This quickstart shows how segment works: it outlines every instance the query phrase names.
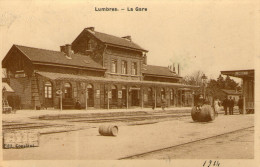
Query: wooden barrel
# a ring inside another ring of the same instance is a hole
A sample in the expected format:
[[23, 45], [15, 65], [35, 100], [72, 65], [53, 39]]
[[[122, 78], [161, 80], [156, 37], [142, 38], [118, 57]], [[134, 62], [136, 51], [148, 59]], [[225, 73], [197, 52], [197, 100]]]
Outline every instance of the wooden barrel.
[[199, 113], [199, 111], [197, 111], [196, 106], [192, 108], [191, 112], [191, 116], [193, 120], [194, 121], [198, 121]]
[[191, 113], [192, 119], [195, 121], [204, 122], [213, 121], [215, 118], [215, 114], [213, 108], [209, 105], [203, 105], [199, 111], [198, 109], [197, 111], [196, 106], [192, 108]]
[[114, 125], [101, 125], [99, 128], [99, 134], [105, 136], [117, 136], [118, 132], [118, 127]]

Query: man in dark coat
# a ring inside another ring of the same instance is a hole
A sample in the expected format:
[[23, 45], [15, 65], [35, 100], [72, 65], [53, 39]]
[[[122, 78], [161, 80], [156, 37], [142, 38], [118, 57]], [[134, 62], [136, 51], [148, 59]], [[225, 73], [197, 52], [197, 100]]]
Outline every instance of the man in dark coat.
[[242, 114], [243, 114], [243, 100], [241, 96], [240, 95], [238, 102], [238, 104], [237, 104], [239, 108], [239, 113]]
[[81, 104], [79, 100], [77, 100], [75, 104], [75, 109], [81, 109]]
[[197, 101], [196, 106], [196, 110], [199, 111], [200, 111], [202, 106], [203, 106], [205, 101], [204, 100], [203, 96], [201, 95], [200, 95]]
[[229, 101], [226, 96], [222, 103], [223, 108], [224, 106], [225, 115], [227, 115], [227, 109], [229, 102]]
[[229, 114], [232, 115], [233, 115], [234, 99], [233, 101], [232, 97], [230, 97], [229, 102]]

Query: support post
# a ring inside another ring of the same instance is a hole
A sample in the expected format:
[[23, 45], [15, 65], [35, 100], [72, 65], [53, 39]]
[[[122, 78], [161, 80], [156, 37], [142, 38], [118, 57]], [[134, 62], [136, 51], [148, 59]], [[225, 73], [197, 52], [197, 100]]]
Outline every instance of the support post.
[[128, 90], [129, 91], [128, 86], [127, 85], [126, 90], [126, 100], [127, 110], [129, 107], [128, 100], [129, 96], [128, 98], [129, 94]]
[[248, 84], [244, 78], [242, 80], [243, 88], [242, 88], [243, 102], [243, 115], [247, 114], [246, 113], [246, 102], [245, 98], [247, 93], [247, 86]]
[[156, 105], [157, 102], [157, 90], [155, 86], [155, 101], [154, 106], [156, 110], [157, 104]]
[[62, 111], [62, 94], [60, 94], [60, 111]]
[[62, 83], [60, 86], [60, 110], [61, 112], [63, 108], [62, 105]]
[[108, 91], [107, 95], [108, 99], [108, 104], [107, 108], [109, 111], [110, 105], [109, 107], [109, 102], [110, 96], [109, 98], [110, 94], [110, 91], [108, 89], [107, 93]]
[[194, 107], [194, 95], [195, 95], [193, 91], [192, 96], [192, 105], [190, 106]]
[[243, 115], [247, 114], [246, 113], [246, 103], [245, 96], [243, 96]]
[[141, 87], [141, 96], [142, 94], [141, 99], [141, 107], [143, 110], [144, 104], [144, 96], [143, 98], [144, 94], [143, 87]]
[[86, 96], [85, 94], [86, 98], [86, 110], [88, 110], [88, 90], [86, 86], [86, 92], [85, 90]]

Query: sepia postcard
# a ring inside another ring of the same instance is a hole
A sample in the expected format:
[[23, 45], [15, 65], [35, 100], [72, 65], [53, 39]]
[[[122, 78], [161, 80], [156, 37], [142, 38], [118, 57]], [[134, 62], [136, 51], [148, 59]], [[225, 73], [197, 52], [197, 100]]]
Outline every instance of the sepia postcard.
[[2, 87], [1, 122], [1, 167], [24, 166], [110, 166], [117, 167], [147, 166], [151, 167], [164, 166], [232, 167], [243, 166], [258, 167], [260, 163], [259, 102], [259, 53], [260, 2], [252, 0], [221, 0], [217, 1], [193, 0], [134, 1], [120, 0], [116, 1], [104, 0], [97, 1], [83, 0], [55, 0], [49, 1], [27, 0], [22, 1], [0, 1], [0, 46]]

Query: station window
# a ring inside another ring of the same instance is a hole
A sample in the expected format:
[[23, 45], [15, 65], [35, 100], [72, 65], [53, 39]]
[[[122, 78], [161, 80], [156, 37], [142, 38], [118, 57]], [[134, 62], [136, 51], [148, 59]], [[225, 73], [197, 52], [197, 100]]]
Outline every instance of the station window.
[[52, 98], [52, 86], [51, 82], [47, 81], [45, 84], [45, 98]]
[[87, 48], [88, 50], [92, 50], [92, 44], [90, 39], [87, 44]]
[[122, 61], [122, 74], [127, 74], [127, 62], [126, 61]]
[[111, 63], [111, 72], [113, 73], [117, 73], [117, 61], [116, 60], [112, 60]]
[[134, 62], [132, 64], [132, 75], [137, 75], [137, 64], [138, 63]]

